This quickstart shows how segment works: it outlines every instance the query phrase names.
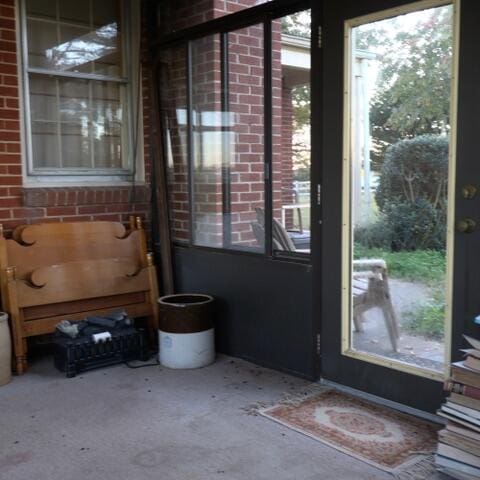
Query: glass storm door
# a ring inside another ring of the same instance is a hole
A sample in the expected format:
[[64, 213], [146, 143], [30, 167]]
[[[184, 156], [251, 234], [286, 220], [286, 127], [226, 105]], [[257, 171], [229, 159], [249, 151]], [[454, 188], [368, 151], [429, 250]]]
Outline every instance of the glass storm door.
[[[342, 112], [333, 102], [341, 97], [330, 92], [331, 100], [325, 100], [325, 110], [341, 128], [341, 167], [339, 163], [340, 142], [324, 135], [324, 151], [335, 151], [336, 157], [325, 161], [323, 179], [323, 251], [322, 274], [333, 267], [337, 273], [323, 282], [322, 373], [325, 378], [426, 410], [436, 410], [442, 394], [442, 383], [448, 374], [450, 361], [457, 356], [468, 313], [476, 308], [465, 284], [467, 264], [459, 246], [472, 241], [476, 235], [474, 214], [470, 211], [475, 203], [475, 185], [458, 185], [462, 169], [475, 168], [466, 142], [461, 146], [457, 138], [479, 114], [469, 104], [460, 102], [468, 93], [478, 96], [462, 68], [469, 40], [473, 41], [474, 25], [467, 20], [465, 10], [478, 19], [479, 8], [467, 0], [462, 3], [462, 24], [459, 3], [424, 0], [377, 12], [371, 12], [371, 2], [361, 1], [348, 10], [350, 18], [341, 18], [341, 7], [325, 13], [325, 29], [341, 20], [344, 26], [344, 36], [335, 40], [331, 48], [343, 51]], [[338, 59], [325, 55], [324, 69], [338, 65]], [[327, 213], [327, 202], [341, 201], [341, 209]], [[333, 346], [326, 337], [339, 339]], [[337, 256], [327, 253], [336, 247]], [[476, 273], [470, 280], [479, 281]]]

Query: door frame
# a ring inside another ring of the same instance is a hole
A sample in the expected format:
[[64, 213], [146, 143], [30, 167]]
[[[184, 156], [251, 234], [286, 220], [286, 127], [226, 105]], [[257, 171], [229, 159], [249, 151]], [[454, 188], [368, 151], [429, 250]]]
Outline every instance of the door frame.
[[[459, 0], [420, 0], [408, 4], [346, 20], [344, 27], [344, 80], [345, 92], [343, 109], [343, 130], [344, 134], [343, 151], [343, 181], [342, 190], [343, 194], [342, 221], [342, 250], [343, 254], [342, 265], [342, 354], [360, 360], [436, 380], [443, 381], [448, 378], [452, 344], [451, 333], [454, 236], [456, 151], [458, 54], [459, 36]], [[405, 14], [448, 5], [453, 7], [453, 40], [452, 73], [450, 103], [450, 120], [451, 128], [448, 158], [448, 201], [446, 239], [446, 265], [444, 341], [444, 372], [423, 368], [351, 348], [351, 264], [348, 254], [352, 245], [351, 200], [351, 136], [352, 76], [352, 41], [351, 30], [358, 26]]]

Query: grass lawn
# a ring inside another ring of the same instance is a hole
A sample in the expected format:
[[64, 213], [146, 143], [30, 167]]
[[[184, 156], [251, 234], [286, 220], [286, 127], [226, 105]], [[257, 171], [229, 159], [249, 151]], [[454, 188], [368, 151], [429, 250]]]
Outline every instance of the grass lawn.
[[405, 251], [394, 252], [388, 251], [378, 248], [367, 248], [355, 243], [354, 252], [354, 259], [367, 258], [380, 258], [385, 260], [387, 264], [390, 277], [425, 283], [429, 285], [434, 285], [439, 283], [443, 284], [445, 278], [446, 260], [444, 252], [429, 250]]

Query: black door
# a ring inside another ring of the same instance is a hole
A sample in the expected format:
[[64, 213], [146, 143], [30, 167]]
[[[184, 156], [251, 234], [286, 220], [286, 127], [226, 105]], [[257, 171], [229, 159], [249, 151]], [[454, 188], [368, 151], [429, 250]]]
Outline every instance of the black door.
[[427, 411], [435, 411], [442, 399], [442, 384], [448, 373], [449, 362], [459, 357], [463, 333], [479, 334], [473, 318], [480, 312], [478, 258], [478, 231], [473, 228], [478, 216], [479, 196], [475, 194], [480, 172], [475, 150], [480, 104], [477, 26], [480, 19], [480, 4], [472, 0], [460, 2], [422, 2], [341, 0], [337, 2], [325, 2], [322, 33], [322, 189], [321, 256], [317, 278], [322, 295], [321, 320], [322, 377], [360, 390]]

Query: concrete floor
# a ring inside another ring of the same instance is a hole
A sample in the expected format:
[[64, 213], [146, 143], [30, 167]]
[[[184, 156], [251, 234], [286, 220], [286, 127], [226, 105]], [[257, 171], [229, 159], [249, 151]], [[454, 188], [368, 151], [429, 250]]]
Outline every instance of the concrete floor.
[[123, 365], [87, 373], [72, 379], [67, 379], [54, 369], [50, 357], [34, 363], [26, 375], [14, 378], [10, 384], [0, 388], [0, 480], [209, 480], [213, 479], [246, 480], [392, 480], [390, 475], [265, 418], [247, 412], [250, 405], [259, 402], [269, 403], [280, 398], [287, 392], [301, 392], [308, 382], [221, 355], [215, 364], [204, 369], [176, 371], [157, 366], [133, 370]]

